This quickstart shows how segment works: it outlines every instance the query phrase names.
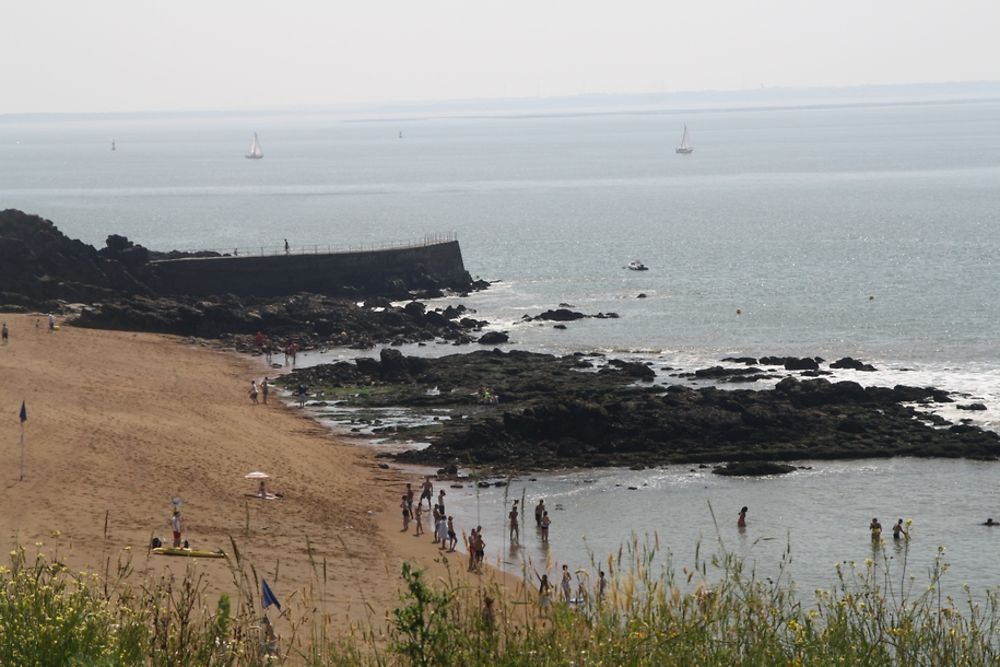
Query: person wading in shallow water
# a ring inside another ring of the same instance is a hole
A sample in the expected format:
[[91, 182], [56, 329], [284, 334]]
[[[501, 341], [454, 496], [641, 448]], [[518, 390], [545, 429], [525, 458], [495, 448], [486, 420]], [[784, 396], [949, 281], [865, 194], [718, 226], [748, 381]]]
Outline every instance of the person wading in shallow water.
[[748, 511], [748, 507], [743, 506], [739, 513], [737, 524], [737, 528], [746, 528], [746, 515]]
[[881, 535], [882, 527], [877, 518], [873, 518], [871, 522], [869, 527], [871, 534], [871, 538], [873, 542], [877, 542], [881, 539]]

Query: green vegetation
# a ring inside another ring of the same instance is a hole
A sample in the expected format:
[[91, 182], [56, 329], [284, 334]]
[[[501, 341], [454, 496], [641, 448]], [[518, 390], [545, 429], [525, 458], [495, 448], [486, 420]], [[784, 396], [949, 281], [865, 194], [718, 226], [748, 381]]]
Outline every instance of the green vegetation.
[[[997, 633], [1000, 616], [996, 591], [976, 599], [968, 590], [960, 603], [941, 594], [940, 583], [948, 568], [941, 551], [927, 581], [918, 582], [906, 572], [905, 563], [891, 562], [880, 545], [873, 548], [874, 559], [836, 567], [837, 585], [801, 597], [783, 572], [773, 579], [759, 578], [731, 553], [696, 559], [694, 567], [674, 572], [654, 535], [647, 545], [634, 540], [598, 567], [609, 575], [605, 597], [598, 601], [593, 583], [580, 587], [578, 604], [558, 602], [541, 614], [535, 587], [514, 591], [464, 585], [454, 579], [428, 581], [424, 573], [404, 564], [400, 605], [381, 623], [371, 620], [348, 628], [340, 627], [313, 597], [312, 589], [325, 590], [324, 567], [316, 566], [317, 583], [288, 601], [288, 620], [273, 652], [261, 630], [256, 572], [240, 560], [236, 544], [230, 561], [236, 590], [234, 603], [227, 594], [210, 601], [204, 583], [191, 569], [181, 581], [167, 578], [133, 587], [129, 552], [124, 551], [115, 571], [100, 575], [70, 572], [56, 560], [38, 556], [32, 563], [21, 548], [11, 552], [11, 567], [0, 568], [0, 665], [263, 665], [267, 664], [448, 666], [453, 665], [727, 665], [985, 665], [1000, 662]], [[496, 598], [492, 613], [484, 613], [484, 598]]]

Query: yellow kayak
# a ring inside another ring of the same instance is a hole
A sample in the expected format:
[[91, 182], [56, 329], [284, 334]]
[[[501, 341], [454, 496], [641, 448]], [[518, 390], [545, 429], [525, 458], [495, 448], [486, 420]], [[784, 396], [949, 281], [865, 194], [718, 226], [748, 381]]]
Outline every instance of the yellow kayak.
[[152, 548], [152, 553], [159, 555], [176, 556], [206, 558], [225, 558], [226, 554], [221, 550], [216, 551], [198, 550], [186, 548], [164, 547]]

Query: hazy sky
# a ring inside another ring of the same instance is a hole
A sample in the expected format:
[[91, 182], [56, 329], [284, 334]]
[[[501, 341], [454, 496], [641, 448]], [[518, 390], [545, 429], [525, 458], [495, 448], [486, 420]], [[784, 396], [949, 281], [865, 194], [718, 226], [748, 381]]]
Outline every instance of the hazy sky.
[[569, 95], [584, 92], [646, 92], [893, 83], [1000, 80], [1000, 0], [693, 0], [686, 2], [618, 0], [352, 0], [308, 2], [297, 0], [6, 0], [0, 14], [4, 28], [0, 46], [0, 113], [204, 109], [332, 105], [357, 102]]

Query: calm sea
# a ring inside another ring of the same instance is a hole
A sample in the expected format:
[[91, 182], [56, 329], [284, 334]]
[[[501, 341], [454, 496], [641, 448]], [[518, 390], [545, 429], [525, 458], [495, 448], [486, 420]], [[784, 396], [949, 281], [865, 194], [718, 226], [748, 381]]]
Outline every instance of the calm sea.
[[[997, 357], [1000, 298], [1000, 101], [962, 103], [589, 115], [353, 120], [322, 114], [147, 117], [99, 116], [82, 119], [0, 119], [0, 208], [15, 207], [50, 218], [67, 234], [98, 245], [112, 232], [156, 249], [255, 248], [289, 242], [294, 246], [351, 245], [408, 239], [439, 231], [457, 231], [469, 271], [499, 284], [465, 300], [524, 347], [555, 351], [594, 350], [630, 354], [689, 369], [729, 355], [791, 354], [859, 357], [883, 369], [874, 375], [840, 374], [869, 383], [935, 384], [983, 402], [991, 409], [973, 416], [985, 426], [1000, 429], [1000, 362]], [[581, 534], [598, 556], [615, 550], [631, 531], [660, 530], [674, 552], [689, 556], [699, 535], [710, 538], [710, 500], [728, 528], [739, 505], [752, 505], [755, 536], [775, 539], [743, 545], [772, 563], [787, 540], [802, 556], [795, 570], [810, 583], [826, 582], [833, 561], [863, 558], [869, 516], [915, 518], [914, 557], [927, 564], [940, 543], [950, 545], [964, 580], [998, 585], [1000, 574], [992, 558], [1000, 537], [973, 524], [999, 512], [994, 463], [905, 462], [816, 464], [816, 470], [773, 480], [720, 480], [682, 470], [639, 473], [574, 474], [541, 478], [527, 494], [549, 495], [565, 509], [556, 515], [553, 547], [574, 566], [583, 564]], [[615, 311], [621, 319], [573, 322], [565, 332], [516, 320], [565, 302], [586, 313]], [[500, 509], [483, 516], [495, 550], [501, 546]], [[696, 150], [686, 157], [673, 153], [686, 122]], [[255, 130], [265, 153], [263, 161], [243, 159]], [[472, 521], [472, 496], [468, 493], [460, 509], [464, 526]], [[623, 269], [634, 258], [650, 267], [645, 273]], [[354, 353], [334, 350], [311, 361]], [[648, 487], [627, 493], [618, 484]]]

